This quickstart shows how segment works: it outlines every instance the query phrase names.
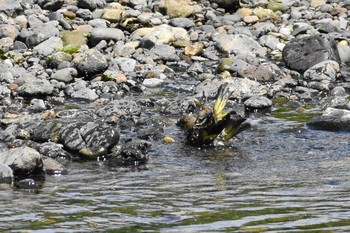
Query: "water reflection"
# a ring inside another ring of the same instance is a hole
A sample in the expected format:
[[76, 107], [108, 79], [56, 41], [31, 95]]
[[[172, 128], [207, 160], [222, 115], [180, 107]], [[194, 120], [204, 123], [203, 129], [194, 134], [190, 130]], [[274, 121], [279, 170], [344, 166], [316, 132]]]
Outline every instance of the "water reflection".
[[170, 144], [156, 143], [151, 152], [150, 161], [146, 168], [138, 170], [128, 168], [112, 167], [102, 162], [71, 163], [68, 175], [56, 177], [47, 176], [43, 187], [38, 194], [17, 190], [0, 190], [0, 231], [6, 232], [10, 230], [17, 232], [28, 230], [40, 232], [89, 232], [96, 231], [127, 232], [155, 232], [210, 232], [214, 231], [243, 232], [253, 232], [274, 231], [279, 232], [332, 230], [337, 231], [345, 231], [350, 229], [350, 213], [349, 144], [350, 134], [333, 132], [313, 131], [299, 125], [288, 125], [271, 122], [243, 134], [229, 147], [222, 147], [199, 149], [186, 146], [180, 143]]

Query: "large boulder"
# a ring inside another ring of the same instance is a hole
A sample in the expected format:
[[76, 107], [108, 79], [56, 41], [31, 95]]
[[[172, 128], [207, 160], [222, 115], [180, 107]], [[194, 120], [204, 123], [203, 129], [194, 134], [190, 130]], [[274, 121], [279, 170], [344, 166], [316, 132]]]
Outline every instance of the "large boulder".
[[15, 175], [22, 175], [39, 174], [43, 172], [43, 163], [41, 154], [37, 151], [29, 147], [24, 146], [22, 147], [14, 148], [9, 150], [3, 151], [0, 152], [0, 163], [4, 164], [10, 167], [13, 171]]
[[339, 130], [349, 131], [350, 129], [350, 110], [331, 108], [327, 108], [321, 116], [318, 116], [310, 120], [307, 124], [307, 125], [320, 130], [328, 130], [332, 131]]
[[30, 139], [34, 141], [41, 142], [54, 141], [62, 144], [64, 148], [70, 151], [78, 152], [82, 155], [88, 158], [94, 158], [109, 153], [113, 146], [115, 146], [119, 141], [119, 134], [116, 128], [101, 122], [86, 122], [85, 119], [72, 119], [69, 117], [66, 118], [43, 121], [33, 127], [30, 133]]
[[331, 60], [335, 61], [340, 64], [341, 61], [335, 40], [327, 34], [317, 34], [311, 36], [295, 39], [286, 44], [282, 52], [283, 60], [288, 69], [299, 71], [297, 72], [304, 73], [308, 69], [313, 66], [319, 63], [327, 60]]

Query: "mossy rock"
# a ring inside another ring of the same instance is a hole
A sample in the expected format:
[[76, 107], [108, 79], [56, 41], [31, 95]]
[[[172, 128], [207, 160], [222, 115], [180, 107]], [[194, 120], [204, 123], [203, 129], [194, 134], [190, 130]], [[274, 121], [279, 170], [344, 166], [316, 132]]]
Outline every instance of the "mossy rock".
[[285, 12], [287, 10], [287, 6], [283, 4], [279, 3], [271, 3], [267, 4], [266, 8], [272, 10], [274, 12], [280, 11], [281, 12]]
[[234, 62], [233, 58], [225, 58], [221, 59], [221, 60], [218, 66], [217, 70], [220, 72], [226, 71], [233, 63]]
[[57, 66], [63, 62], [67, 61], [68, 62], [72, 61], [72, 55], [68, 53], [62, 51], [58, 51], [47, 57], [47, 62], [50, 67], [55, 67], [53, 68], [59, 67]]
[[78, 46], [86, 45], [87, 43], [87, 39], [88, 33], [87, 35], [86, 31], [80, 30], [75, 30], [71, 31], [62, 31], [61, 34], [64, 45], [69, 45], [77, 47]]

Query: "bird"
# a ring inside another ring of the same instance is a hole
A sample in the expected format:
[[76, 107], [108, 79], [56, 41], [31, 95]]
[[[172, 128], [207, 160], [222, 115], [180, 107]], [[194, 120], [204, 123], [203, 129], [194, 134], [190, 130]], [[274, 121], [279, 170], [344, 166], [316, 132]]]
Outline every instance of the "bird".
[[186, 142], [187, 144], [200, 147], [213, 144], [214, 140], [220, 136], [220, 140], [227, 141], [229, 140], [241, 132], [249, 128], [250, 125], [246, 118], [238, 114], [234, 111], [225, 111], [226, 106], [232, 93], [228, 87], [228, 83], [223, 83], [219, 88], [216, 96], [214, 105], [212, 109], [205, 107], [203, 111], [196, 117], [192, 115], [190, 116], [184, 116], [179, 120], [178, 125], [182, 125], [185, 126], [186, 132]]

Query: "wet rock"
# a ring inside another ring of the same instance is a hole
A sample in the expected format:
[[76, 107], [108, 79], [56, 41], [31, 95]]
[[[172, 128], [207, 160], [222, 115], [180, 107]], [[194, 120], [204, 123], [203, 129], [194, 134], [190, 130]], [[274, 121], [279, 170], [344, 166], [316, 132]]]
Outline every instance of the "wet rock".
[[52, 37], [44, 41], [33, 48], [33, 52], [43, 56], [47, 56], [53, 53], [59, 49], [63, 47], [63, 42], [60, 38], [56, 37]]
[[118, 143], [119, 139], [119, 134], [115, 127], [99, 122], [86, 122], [75, 119], [66, 118], [64, 119], [56, 119], [49, 121], [40, 122], [39, 125], [34, 127], [31, 132], [30, 139], [34, 141], [40, 142], [52, 140], [52, 141], [61, 143], [67, 150], [77, 152], [87, 158], [94, 158], [108, 153], [110, 149]]
[[[64, 146], [61, 144], [50, 141], [42, 143], [38, 143], [33, 141], [28, 141], [28, 146], [36, 150], [41, 154], [47, 157], [57, 160], [62, 161], [71, 159], [72, 155], [63, 148]], [[38, 140], [43, 141], [47, 140], [47, 138], [39, 138], [37, 137]], [[52, 129], [53, 134], [57, 132], [55, 129]]]
[[73, 60], [73, 65], [78, 71], [81, 74], [88, 77], [95, 74], [102, 73], [107, 69], [108, 65], [107, 58], [98, 51], [93, 49], [90, 49], [86, 51], [78, 54]]
[[323, 113], [321, 116], [318, 116], [312, 119], [308, 122], [307, 121], [307, 125], [319, 130], [344, 130], [349, 131], [350, 129], [350, 111], [348, 110], [332, 108], [327, 108]]
[[272, 105], [272, 101], [266, 97], [262, 96], [254, 96], [252, 97], [251, 97], [244, 102], [244, 106], [248, 109], [250, 110], [259, 109], [263, 109], [270, 108]]
[[324, 34], [318, 34], [310, 36], [303, 38], [295, 39], [286, 44], [282, 52], [283, 60], [288, 68], [303, 73], [308, 69], [317, 64], [323, 61], [330, 60], [336, 61], [339, 65], [341, 62], [336, 43], [333, 38], [328, 35]]
[[130, 140], [123, 145], [115, 148], [111, 158], [110, 159], [110, 163], [113, 165], [135, 165], [133, 166], [141, 165], [147, 163], [148, 159], [148, 150], [151, 146], [151, 144], [147, 142], [143, 141], [135, 140]]
[[39, 174], [43, 172], [43, 166], [42, 157], [39, 152], [29, 147], [23, 146], [25, 147], [20, 147], [11, 149], [7, 151], [1, 151], [0, 154], [0, 163], [4, 164], [8, 166], [13, 170], [15, 176], [16, 175], [20, 175]]
[[51, 78], [57, 80], [57, 81], [61, 81], [67, 83], [72, 81], [76, 76], [77, 78], [78, 73], [76, 69], [74, 68], [66, 68], [58, 70], [51, 75]]
[[250, 37], [243, 34], [224, 34], [222, 33], [215, 37], [214, 39], [216, 43], [216, 45], [221, 51], [225, 53], [246, 54], [253, 54], [251, 53], [259, 54], [263, 54], [262, 46], [256, 41]]
[[68, 173], [64, 166], [62, 164], [55, 160], [51, 158], [47, 157], [43, 157], [43, 166], [46, 174], [51, 175], [64, 175]]
[[105, 40], [106, 42], [115, 41], [123, 41], [124, 39], [124, 34], [120, 29], [112, 28], [94, 28], [93, 30], [92, 28], [89, 38], [90, 43], [94, 46], [98, 44], [100, 41]]
[[7, 165], [0, 163], [0, 184], [13, 184], [14, 180], [13, 170]]

